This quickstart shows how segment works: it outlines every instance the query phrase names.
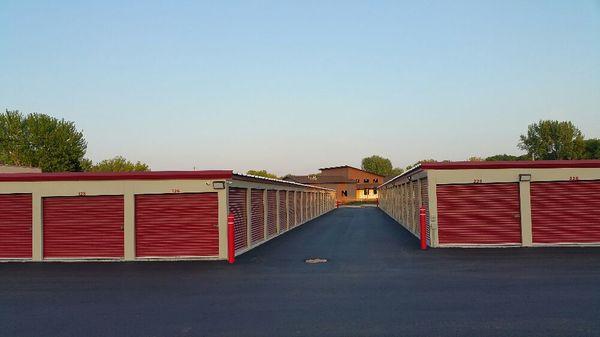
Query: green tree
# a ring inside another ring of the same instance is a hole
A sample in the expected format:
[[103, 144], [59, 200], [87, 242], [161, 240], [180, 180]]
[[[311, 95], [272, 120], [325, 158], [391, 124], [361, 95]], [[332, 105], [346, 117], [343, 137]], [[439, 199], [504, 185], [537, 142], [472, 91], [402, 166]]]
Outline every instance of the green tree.
[[436, 162], [436, 160], [434, 159], [422, 159], [424, 160], [420, 160], [413, 164], [406, 167], [405, 171], [407, 171], [415, 167], [420, 164], [430, 162]]
[[543, 160], [578, 159], [582, 158], [585, 151], [584, 138], [580, 130], [570, 121], [541, 120], [537, 123], [532, 124], [528, 126], [528, 130], [526, 135], [521, 135], [520, 138], [519, 148], [526, 151], [531, 158], [538, 160]]
[[59, 119], [43, 114], [34, 113], [25, 116], [18, 111], [5, 111], [0, 117], [0, 162], [11, 165], [39, 167], [45, 172], [82, 171], [82, 163], [87, 148], [87, 144], [81, 131], [77, 130], [74, 123], [63, 119]]
[[383, 176], [388, 176], [392, 174], [393, 168], [391, 161], [389, 159], [376, 155], [371, 156], [362, 159], [361, 168], [366, 171]]
[[527, 155], [523, 155], [519, 156], [507, 154], [497, 154], [499, 155], [495, 155], [485, 158], [486, 161], [511, 161], [528, 160], [528, 159]]
[[471, 156], [473, 157], [469, 157], [468, 161], [484, 161], [484, 158], [476, 156]]
[[584, 158], [587, 159], [600, 159], [600, 139], [598, 138], [591, 138], [593, 139], [588, 139], [584, 141], [585, 143], [585, 151]]
[[270, 173], [265, 170], [248, 170], [246, 174], [251, 175], [263, 177], [267, 178], [278, 179], [277, 175]]
[[148, 165], [139, 161], [134, 163], [121, 156], [115, 156], [114, 158], [106, 159], [101, 161], [96, 164], [89, 166], [88, 171], [93, 172], [140, 172], [151, 171]]
[[394, 167], [396, 168], [393, 168], [389, 175], [389, 176], [393, 176], [393, 177], [401, 175], [404, 171], [404, 169], [398, 167]]

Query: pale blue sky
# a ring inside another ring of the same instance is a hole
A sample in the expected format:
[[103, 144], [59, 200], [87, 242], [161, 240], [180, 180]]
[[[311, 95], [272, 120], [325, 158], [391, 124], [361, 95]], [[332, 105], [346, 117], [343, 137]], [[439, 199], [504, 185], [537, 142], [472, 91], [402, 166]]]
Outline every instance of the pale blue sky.
[[380, 153], [402, 167], [421, 158], [462, 160], [474, 155], [485, 156], [500, 153], [518, 153], [517, 142], [529, 123], [542, 119], [570, 119], [589, 137], [600, 137], [600, 3], [596, 1], [216, 1], [0, 1], [0, 107], [28, 112], [42, 112], [77, 122], [88, 140], [88, 157], [97, 160], [119, 154], [149, 163], [153, 169], [229, 168], [241, 171], [262, 167], [279, 174], [314, 172], [318, 167], [341, 164], [360, 165], [361, 157]]

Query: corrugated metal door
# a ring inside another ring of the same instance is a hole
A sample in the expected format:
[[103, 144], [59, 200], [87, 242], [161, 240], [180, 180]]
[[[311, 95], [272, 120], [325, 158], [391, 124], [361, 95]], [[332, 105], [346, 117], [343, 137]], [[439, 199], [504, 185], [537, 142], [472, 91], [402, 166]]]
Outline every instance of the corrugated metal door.
[[296, 199], [295, 204], [295, 210], [297, 214], [296, 217], [297, 217], [297, 221], [295, 222], [294, 226], [298, 226], [301, 222], [302, 224], [302, 202], [301, 198], [302, 196], [302, 192], [295, 192]]
[[277, 234], [277, 212], [278, 208], [277, 201], [277, 191], [269, 190], [267, 193], [267, 225], [268, 237], [271, 237]]
[[32, 198], [31, 194], [11, 194], [9, 195], [0, 195], [0, 258], [32, 258]]
[[531, 182], [532, 227], [533, 243], [600, 243], [600, 181], [567, 181], [563, 182]]
[[236, 251], [246, 248], [248, 246], [247, 233], [247, 211], [246, 207], [247, 189], [243, 188], [229, 188], [229, 205], [230, 211], [234, 216], [234, 231], [235, 247]]
[[430, 242], [430, 237], [429, 208], [428, 187], [428, 182], [427, 178], [424, 178], [420, 180], [421, 184], [421, 201], [422, 207], [424, 207], [426, 211], [426, 233], [428, 245]]
[[519, 192], [518, 183], [500, 183], [496, 184], [437, 185], [438, 231], [440, 244], [517, 244], [521, 242], [520, 210]]
[[280, 191], [279, 198], [279, 209], [280, 229], [280, 233], [286, 231], [287, 229], [287, 216], [286, 201], [287, 195], [286, 191]]
[[303, 222], [305, 222], [309, 220], [308, 206], [309, 204], [309, 194], [305, 192], [303, 192], [302, 206], [303, 208], [303, 214], [302, 218]]
[[124, 196], [78, 196], [76, 197], [51, 197], [43, 198], [43, 254], [45, 258], [122, 258], [124, 254]]
[[316, 193], [312, 193], [312, 199], [311, 197], [312, 203], [312, 208], [311, 212], [312, 218], [315, 218], [317, 216], [318, 210], [318, 206], [317, 195]]
[[253, 244], [265, 239], [264, 238], [264, 190], [251, 189], [251, 194], [251, 236]]
[[136, 257], [208, 257], [219, 256], [218, 197], [216, 192], [198, 193], [135, 195]]
[[296, 218], [295, 220], [296, 214], [296, 210], [295, 191], [289, 191], [288, 196], [289, 217], [290, 221], [289, 225], [289, 229], [295, 227], [296, 223]]

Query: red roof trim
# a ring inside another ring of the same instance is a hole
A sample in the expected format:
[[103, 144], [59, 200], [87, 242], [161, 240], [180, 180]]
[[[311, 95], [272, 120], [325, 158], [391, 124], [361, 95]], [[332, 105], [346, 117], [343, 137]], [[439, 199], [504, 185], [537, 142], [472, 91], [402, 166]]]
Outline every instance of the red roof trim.
[[600, 168], [600, 160], [542, 160], [538, 161], [477, 161], [473, 162], [469, 161], [465, 162], [427, 162], [420, 165], [421, 169], [453, 170], [460, 169], [499, 169], [522, 168]]
[[232, 171], [228, 170], [208, 170], [206, 171], [166, 171], [144, 172], [97, 173], [85, 172], [40, 173], [4, 173], [0, 174], [0, 182], [23, 182], [46, 181], [95, 181], [118, 180], [166, 180], [181, 179], [185, 180], [204, 179], [232, 179]]

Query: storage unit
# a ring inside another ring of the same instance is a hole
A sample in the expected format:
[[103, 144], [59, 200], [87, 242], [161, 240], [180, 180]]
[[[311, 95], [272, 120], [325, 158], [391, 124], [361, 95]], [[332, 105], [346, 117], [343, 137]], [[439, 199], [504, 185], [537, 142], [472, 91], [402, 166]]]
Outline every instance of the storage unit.
[[48, 259], [69, 259], [73, 258], [80, 259], [119, 259], [124, 257], [124, 199], [122, 195], [112, 196], [111, 195], [97, 196], [44, 197], [42, 203], [43, 225], [43, 258]]
[[143, 258], [166, 257], [217, 257], [219, 253], [218, 197], [216, 192], [207, 193], [145, 194], [135, 196], [135, 226], [136, 256]]
[[228, 258], [228, 214], [233, 214], [234, 235], [231, 242], [237, 256], [276, 237], [294, 222], [296, 226], [303, 223], [292, 210], [293, 197], [305, 192], [321, 193], [332, 200], [322, 209], [324, 213], [334, 208], [333, 190], [274, 179], [235, 174], [230, 171], [193, 171], [188, 172], [92, 173], [22, 173], [0, 174], [0, 259], [25, 261], [64, 260], [101, 260], [129, 261], [153, 259], [179, 259], [224, 260]]
[[265, 239], [265, 218], [264, 195], [265, 190], [259, 189], [253, 189], [251, 192], [251, 243], [254, 244]]
[[279, 191], [279, 233], [285, 232], [288, 228], [287, 226], [288, 224], [288, 214], [287, 210], [288, 196], [288, 192], [286, 191]]
[[32, 194], [7, 194], [0, 196], [0, 259], [16, 258], [17, 259], [30, 259], [32, 256]]
[[297, 218], [296, 205], [297, 205], [296, 198], [296, 192], [291, 190], [288, 194], [289, 220], [289, 229], [294, 228], [297, 222]]
[[571, 180], [558, 182], [531, 182], [531, 203], [533, 238], [533, 244], [580, 243], [600, 243], [600, 181]]
[[278, 211], [277, 196], [277, 191], [273, 190], [268, 190], [267, 193], [267, 235], [269, 238], [277, 234], [277, 215]]
[[234, 216], [234, 226], [235, 248], [236, 252], [248, 247], [247, 218], [247, 188], [229, 188], [229, 210]]
[[438, 219], [438, 235], [440, 244], [521, 244], [521, 236], [519, 193], [518, 183], [497, 183], [489, 184], [439, 185], [437, 189]]
[[295, 192], [295, 206], [296, 216], [294, 226], [297, 226], [298, 224], [303, 222], [302, 215], [302, 192]]
[[416, 236], [420, 237], [419, 218], [419, 207], [426, 209], [427, 242], [431, 247], [500, 246], [596, 245], [600, 245], [600, 160], [575, 160], [571, 161], [461, 162], [424, 163], [380, 186], [380, 208]]

